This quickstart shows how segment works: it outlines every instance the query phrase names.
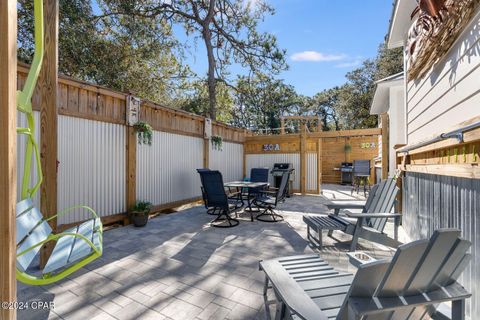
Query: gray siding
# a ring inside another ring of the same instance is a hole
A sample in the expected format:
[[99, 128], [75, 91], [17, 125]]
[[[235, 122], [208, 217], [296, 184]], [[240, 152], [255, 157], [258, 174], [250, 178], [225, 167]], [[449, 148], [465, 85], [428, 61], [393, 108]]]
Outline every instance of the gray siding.
[[409, 82], [407, 90], [407, 126], [408, 144], [414, 144], [431, 136], [439, 134], [458, 124], [480, 115], [478, 107], [480, 103], [480, 20], [480, 13], [477, 14], [458, 39], [451, 49], [432, 69], [423, 79]]
[[472, 242], [471, 252], [473, 257], [470, 264], [459, 280], [474, 296], [467, 303], [467, 312], [474, 319], [473, 315], [480, 314], [480, 180], [407, 172], [403, 181], [404, 193], [403, 202], [404, 226], [407, 232], [412, 239], [428, 238], [436, 228], [458, 228], [462, 230], [462, 236]]

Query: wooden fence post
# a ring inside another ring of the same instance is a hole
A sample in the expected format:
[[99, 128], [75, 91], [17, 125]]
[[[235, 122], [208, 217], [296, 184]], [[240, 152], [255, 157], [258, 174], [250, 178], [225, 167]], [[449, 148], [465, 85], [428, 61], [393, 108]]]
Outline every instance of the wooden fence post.
[[[16, 57], [17, 35], [17, 0], [1, 0], [0, 5], [0, 120], [0, 257], [0, 302], [16, 302], [16, 280], [15, 276], [16, 254], [15, 227], [16, 181], [16, 125], [17, 121], [16, 100], [16, 94], [17, 62]], [[0, 320], [11, 320], [16, 319], [16, 310], [12, 308], [4, 308], [0, 306]]]
[[209, 168], [209, 156], [210, 144], [209, 146], [210, 141], [209, 137], [206, 132], [210, 130], [207, 128], [208, 124], [208, 118], [205, 118], [204, 121], [204, 133], [203, 152], [203, 167], [205, 168]]
[[[57, 97], [58, 63], [58, 12], [59, 6], [57, 0], [44, 0], [44, 10], [45, 54], [39, 79], [41, 101], [40, 116], [40, 123], [41, 144], [40, 148], [42, 169], [44, 175], [44, 179], [40, 189], [41, 195], [40, 205], [41, 211], [46, 218], [55, 215], [57, 211], [57, 123]], [[44, 266], [53, 249], [53, 243], [50, 242], [42, 248], [40, 258], [40, 264]], [[53, 230], [57, 230], [57, 219], [53, 219], [49, 222]]]
[[[136, 175], [137, 163], [136, 159], [137, 155], [137, 142], [135, 129], [127, 124], [127, 134], [126, 157], [126, 205], [127, 211], [133, 206], [135, 205], [137, 199], [136, 192]], [[124, 220], [125, 225], [129, 223], [128, 215]]]
[[382, 113], [381, 115], [382, 129], [382, 179], [384, 179], [388, 178], [389, 168], [389, 118], [387, 113]]
[[317, 142], [317, 188], [318, 194], [321, 194], [322, 190], [321, 188], [322, 182], [322, 159], [323, 139], [321, 138], [319, 138]]
[[302, 122], [301, 126], [300, 139], [300, 191], [303, 196], [306, 192], [306, 173], [307, 169], [306, 152], [306, 127], [305, 122]]

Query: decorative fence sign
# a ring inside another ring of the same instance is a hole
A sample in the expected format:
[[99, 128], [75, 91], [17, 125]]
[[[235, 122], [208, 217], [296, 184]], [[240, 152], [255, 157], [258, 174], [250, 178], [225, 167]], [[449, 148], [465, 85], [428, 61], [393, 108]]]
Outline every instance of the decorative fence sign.
[[204, 138], [209, 139], [212, 137], [212, 120], [209, 118], [205, 118], [204, 127]]
[[373, 142], [369, 143], [362, 143], [360, 144], [360, 148], [365, 149], [375, 148], [376, 146], [377, 145]]
[[263, 151], [279, 151], [280, 149], [280, 145], [278, 144], [264, 144], [263, 147]]
[[127, 105], [126, 103], [127, 111], [127, 123], [129, 126], [133, 126], [135, 124], [139, 121], [139, 116], [141, 100], [139, 98], [129, 95], [127, 98]]

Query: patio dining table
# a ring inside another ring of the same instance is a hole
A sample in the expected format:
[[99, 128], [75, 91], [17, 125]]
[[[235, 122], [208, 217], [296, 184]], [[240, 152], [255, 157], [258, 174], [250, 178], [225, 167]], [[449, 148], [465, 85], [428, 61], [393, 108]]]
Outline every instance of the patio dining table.
[[[247, 189], [248, 193], [247, 200], [248, 211], [251, 213], [251, 220], [253, 223], [253, 212], [251, 206], [251, 199], [250, 195], [252, 189], [257, 189], [264, 188], [269, 186], [269, 183], [265, 182], [261, 182], [239, 181], [231, 181], [233, 182], [228, 182], [223, 185], [227, 188], [236, 188], [238, 192], [239, 191], [243, 189]], [[242, 207], [244, 204], [242, 195], [240, 192], [240, 199], [242, 203]]]

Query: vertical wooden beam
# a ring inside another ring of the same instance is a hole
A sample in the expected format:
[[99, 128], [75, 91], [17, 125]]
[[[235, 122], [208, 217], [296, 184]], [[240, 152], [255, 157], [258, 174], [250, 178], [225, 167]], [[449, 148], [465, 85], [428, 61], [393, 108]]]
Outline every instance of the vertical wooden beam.
[[300, 191], [303, 196], [306, 192], [306, 173], [307, 169], [306, 152], [306, 126], [304, 121], [303, 120], [301, 124], [300, 141]]
[[[137, 150], [137, 142], [135, 129], [131, 126], [127, 126], [127, 134], [126, 157], [126, 207], [128, 211], [135, 204], [137, 199], [136, 192], [136, 188]], [[124, 224], [129, 224], [128, 216], [124, 220]]]
[[[0, 120], [0, 258], [0, 302], [16, 302], [16, 283], [15, 272], [16, 256], [15, 223], [16, 185], [16, 125], [17, 121], [16, 100], [16, 92], [17, 62], [16, 57], [17, 35], [17, 0], [1, 0], [0, 5]], [[0, 319], [9, 320], [16, 319], [16, 312], [14, 308], [0, 308]]]
[[[209, 158], [210, 142], [210, 138], [205, 135], [204, 134], [203, 153], [203, 167], [205, 168], [209, 168]], [[207, 122], [208, 121], [206, 117], [204, 120], [204, 132], [206, 132]]]
[[383, 113], [382, 115], [381, 113], [382, 131], [382, 179], [386, 179], [388, 177], [389, 165], [389, 118], [387, 113]]
[[[41, 144], [40, 149], [42, 161], [42, 170], [44, 175], [44, 179], [40, 189], [41, 195], [41, 211], [46, 218], [55, 215], [57, 211], [57, 107], [58, 60], [58, 0], [44, 0], [45, 40], [45, 54], [39, 80], [41, 103], [40, 113], [41, 125], [40, 123]], [[53, 247], [53, 243], [50, 243], [42, 248], [40, 258], [40, 262], [42, 266], [46, 263]], [[56, 230], [57, 224], [57, 219], [53, 219], [49, 222], [53, 230]]]
[[322, 190], [321, 188], [322, 182], [322, 159], [323, 143], [323, 139], [321, 138], [319, 138], [317, 142], [317, 193], [320, 194], [321, 194]]

